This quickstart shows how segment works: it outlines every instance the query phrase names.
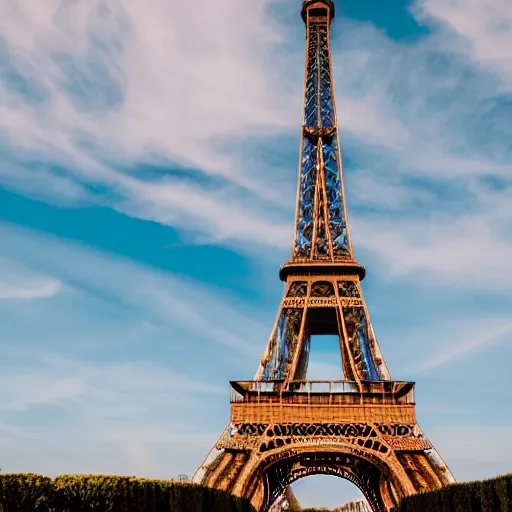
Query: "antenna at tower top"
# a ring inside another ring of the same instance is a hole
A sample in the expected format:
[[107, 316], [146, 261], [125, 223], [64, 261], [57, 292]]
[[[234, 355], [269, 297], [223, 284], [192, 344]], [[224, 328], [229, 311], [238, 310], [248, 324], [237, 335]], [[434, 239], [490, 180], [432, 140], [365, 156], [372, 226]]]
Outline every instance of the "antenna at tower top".
[[329, 12], [329, 17], [331, 22], [335, 15], [335, 5], [333, 0], [304, 0], [302, 8], [301, 15], [305, 23], [307, 20], [307, 13], [309, 10], [311, 15], [316, 15], [316, 13], [322, 14], [318, 11], [326, 11], [326, 7]]

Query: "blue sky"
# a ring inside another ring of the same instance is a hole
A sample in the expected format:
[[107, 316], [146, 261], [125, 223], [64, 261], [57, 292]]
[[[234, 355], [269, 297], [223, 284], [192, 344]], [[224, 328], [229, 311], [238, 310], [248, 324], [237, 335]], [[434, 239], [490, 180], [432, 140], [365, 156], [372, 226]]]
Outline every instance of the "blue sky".
[[[262, 355], [283, 289], [276, 270], [289, 257], [292, 237], [302, 98], [304, 33], [299, 0], [191, 0], [186, 2], [82, 0], [0, 0], [0, 438], [2, 471], [29, 471], [49, 474], [99, 472], [166, 478], [194, 471], [225, 426], [229, 415], [229, 380], [252, 378]], [[358, 260], [368, 268], [364, 290], [380, 345], [394, 379], [417, 381], [418, 420], [459, 480], [488, 477], [512, 470], [512, 376], [512, 234], [512, 13], [508, 0], [337, 0], [337, 16], [332, 31], [333, 62], [351, 233]], [[303, 504], [333, 506], [358, 494], [354, 487], [326, 476], [300, 480], [294, 487]], [[335, 378], [334, 355], [327, 344], [312, 349], [311, 378]]]

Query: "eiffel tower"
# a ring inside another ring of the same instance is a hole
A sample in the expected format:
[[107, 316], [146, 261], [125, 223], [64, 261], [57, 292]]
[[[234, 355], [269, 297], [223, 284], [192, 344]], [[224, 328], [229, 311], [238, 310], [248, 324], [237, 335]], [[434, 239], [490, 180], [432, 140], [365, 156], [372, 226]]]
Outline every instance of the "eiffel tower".
[[[294, 239], [291, 259], [280, 268], [280, 279], [285, 282], [285, 291], [269, 341], [253, 381], [231, 381], [231, 418], [224, 432], [194, 476], [194, 481], [250, 499], [257, 510], [264, 511], [296, 480], [314, 474], [335, 475], [353, 482], [363, 493], [374, 512], [388, 512], [406, 495], [441, 487], [454, 481], [453, 476], [417, 423], [415, 412], [414, 383], [392, 380], [373, 331], [360, 283], [365, 276], [365, 269], [355, 260], [350, 237], [342, 178], [339, 138], [334, 97], [330, 45], [330, 26], [335, 15], [333, 0], [305, 0], [301, 9], [307, 35], [302, 133]], [[307, 381], [306, 376], [312, 335], [338, 335], [342, 364], [339, 381]]]

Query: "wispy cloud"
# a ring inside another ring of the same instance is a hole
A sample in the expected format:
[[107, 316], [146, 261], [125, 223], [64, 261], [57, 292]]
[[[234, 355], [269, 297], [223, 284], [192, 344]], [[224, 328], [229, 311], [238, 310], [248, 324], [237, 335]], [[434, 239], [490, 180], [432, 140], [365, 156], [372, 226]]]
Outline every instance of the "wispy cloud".
[[39, 274], [17, 262], [0, 258], [0, 300], [25, 300], [51, 298], [54, 297], [64, 290], [64, 286], [59, 279]]
[[90, 363], [53, 356], [49, 356], [23, 371], [17, 368], [4, 370], [0, 381], [4, 384], [0, 393], [0, 409], [4, 411], [26, 411], [36, 406], [62, 407], [67, 405], [69, 410], [76, 408], [81, 417], [74, 416], [74, 421], [103, 421], [107, 418], [116, 421], [142, 421], [147, 413], [156, 414], [151, 409], [158, 407], [171, 406], [189, 407], [195, 404], [189, 399], [194, 395], [202, 396], [224, 394], [226, 390], [173, 371], [155, 363]]
[[242, 375], [255, 369], [263, 338], [268, 334], [266, 325], [260, 325], [255, 311], [249, 316], [242, 301], [229, 300], [227, 293], [111, 255], [16, 226], [2, 224], [0, 228], [2, 261], [17, 261], [23, 254], [25, 264], [39, 274], [56, 275], [68, 287], [66, 295], [51, 301], [36, 301], [15, 309], [10, 308], [7, 301], [0, 312], [3, 316], [0, 405], [2, 412], [0, 440], [10, 471], [38, 471], [54, 475], [63, 472], [108, 472], [169, 478], [180, 472], [192, 473], [224, 427], [228, 412], [229, 376], [237, 367]]
[[487, 68], [495, 72], [506, 82], [508, 87], [512, 86], [512, 56], [508, 50], [512, 37], [512, 14], [507, 0], [418, 0], [416, 7], [417, 13], [425, 21], [434, 21], [442, 24], [442, 29], [455, 32], [462, 40], [451, 37], [445, 49], [459, 52], [467, 55]]
[[27, 280], [15, 283], [0, 282], [0, 300], [23, 300], [47, 298], [53, 297], [58, 294], [62, 287], [60, 281], [53, 279], [37, 279], [33, 280]]
[[[75, 297], [91, 295], [107, 303], [111, 302], [142, 313], [149, 324], [153, 322], [183, 326], [224, 346], [241, 353], [255, 353], [255, 347], [248, 341], [247, 328], [255, 336], [264, 329], [256, 320], [250, 318], [249, 308], [238, 301], [237, 308], [233, 307], [235, 300], [231, 300], [226, 291], [211, 289], [194, 281], [139, 265], [127, 259], [114, 256], [60, 240], [29, 229], [25, 229], [0, 222], [0, 235], [4, 243], [0, 251], [4, 256], [14, 262], [23, 254], [25, 262], [40, 272], [55, 275], [69, 284]], [[223, 322], [227, 317], [232, 321], [227, 325]]]
[[[131, 215], [153, 219], [216, 241], [251, 241], [255, 244], [280, 245], [284, 233], [282, 222], [269, 215], [270, 210], [282, 211], [275, 193], [273, 202], [266, 199], [272, 188], [262, 184], [262, 163], [256, 173], [226, 149], [226, 142], [233, 144], [251, 131], [260, 133], [288, 125], [288, 116], [274, 96], [269, 63], [265, 56], [278, 39], [266, 15], [267, 2], [223, 0], [225, 5], [197, 1], [187, 7], [151, 0], [142, 7], [135, 4], [99, 1], [80, 4], [53, 0], [43, 13], [25, 1], [8, 4], [0, 26], [6, 67], [0, 84], [2, 119], [6, 139], [0, 175], [7, 186], [57, 203], [105, 204]], [[172, 179], [162, 168], [174, 168], [179, 176]], [[189, 179], [192, 170], [203, 177], [201, 181]], [[146, 171], [148, 164], [159, 167], [159, 172]], [[190, 20], [184, 25], [180, 22], [185, 17]], [[190, 8], [197, 14], [189, 17]]]
[[[104, 2], [73, 3], [55, 1], [42, 12], [25, 0], [10, 5], [0, 24], [7, 66], [1, 84], [2, 122], [7, 134], [0, 174], [3, 184], [27, 194], [63, 204], [104, 204], [130, 215], [173, 225], [189, 239], [225, 244], [253, 253], [264, 247], [286, 249], [290, 240], [296, 165], [277, 167], [260, 150], [261, 140], [270, 147], [274, 138], [293, 133], [299, 122], [302, 48], [290, 55], [280, 49], [290, 40], [303, 47], [302, 31], [292, 32], [270, 17], [271, 1], [259, 2], [224, 0], [222, 5], [196, 0], [186, 7], [195, 13], [184, 28], [180, 21], [185, 8], [154, 0], [143, 4]], [[416, 42], [396, 43], [371, 26], [346, 21], [332, 44], [339, 116], [347, 155], [361, 171], [349, 168], [346, 173], [356, 247], [362, 245], [393, 266], [395, 251], [408, 254], [400, 269], [421, 270], [426, 268], [443, 280], [448, 273], [463, 282], [469, 266], [492, 254], [501, 270], [510, 253], [510, 245], [491, 224], [497, 216], [507, 223], [511, 211], [496, 208], [510, 192], [497, 188], [490, 203], [480, 199], [492, 179], [510, 185], [511, 130], [500, 101], [510, 92], [506, 49], [512, 44], [505, 0], [487, 3], [426, 0], [415, 3], [414, 14], [433, 31]], [[384, 236], [398, 244], [394, 252], [387, 241], [374, 242]], [[368, 208], [378, 212], [379, 223], [365, 213]], [[467, 256], [471, 244], [470, 258], [460, 266], [457, 254]], [[425, 233], [419, 245], [409, 233]], [[467, 217], [468, 207], [475, 203], [481, 208]], [[298, 69], [290, 73], [290, 59]], [[477, 236], [469, 225], [481, 229]]]
[[[419, 374], [431, 371], [454, 362], [459, 363], [463, 362], [469, 357], [483, 351], [492, 349], [499, 346], [512, 341], [512, 322], [502, 319], [493, 322], [491, 318], [485, 318], [483, 322], [479, 322], [473, 325], [473, 335], [468, 335], [465, 328], [462, 332], [466, 335], [466, 339], [461, 341], [451, 338], [452, 343], [447, 344], [435, 345], [436, 353], [422, 357], [420, 364], [414, 364], [407, 370], [412, 374]], [[459, 335], [459, 339], [463, 336]]]
[[[423, 23], [431, 23], [432, 32], [415, 42], [397, 43], [370, 25], [347, 24], [335, 42], [335, 71], [342, 107], [338, 109], [344, 133], [342, 140], [352, 164], [346, 175], [350, 214], [355, 246], [366, 249], [382, 262], [381, 271], [393, 276], [426, 276], [429, 282], [438, 285], [457, 282], [476, 289], [491, 286], [510, 289], [512, 278], [508, 263], [512, 255], [512, 241], [508, 229], [512, 215], [510, 204], [512, 157], [510, 117], [510, 101], [512, 90], [505, 68], [496, 65], [491, 72], [474, 53], [474, 47], [465, 43], [468, 37], [483, 48], [501, 45], [500, 56], [512, 43], [512, 32], [507, 24], [506, 2], [498, 1], [483, 14], [489, 2], [454, 2], [435, 0], [416, 3], [414, 12]], [[485, 269], [488, 279], [484, 282], [470, 279], [475, 268]], [[503, 22], [498, 40], [492, 30], [500, 18]], [[364, 104], [370, 115], [352, 115], [365, 112], [360, 106]]]
[[[213, 398], [226, 396], [226, 389], [214, 385], [210, 382], [179, 373], [158, 363], [109, 363], [89, 362], [54, 356], [48, 356], [39, 360], [21, 359], [12, 368], [2, 368], [0, 403], [3, 419], [0, 428], [0, 440], [10, 471], [37, 471], [54, 476], [58, 474], [89, 471], [102, 473], [133, 474], [163, 478], [171, 478], [181, 472], [191, 472], [214, 441], [220, 427], [215, 421], [204, 424], [203, 416]], [[32, 453], [28, 456], [24, 455], [27, 448]], [[38, 418], [33, 423], [27, 418]], [[77, 452], [76, 445], [83, 447]]]
[[[198, 372], [204, 361], [189, 354], [184, 359], [172, 337], [183, 330], [176, 326], [165, 331], [171, 352], [171, 357], [163, 350], [158, 351], [158, 359], [151, 356], [155, 335], [149, 331], [132, 332], [133, 316], [140, 321], [148, 316], [143, 313], [127, 313], [132, 319], [122, 316], [118, 319], [128, 327], [111, 340], [112, 330], [98, 327], [88, 314], [90, 299], [70, 294], [67, 301], [80, 300], [71, 308], [73, 327], [55, 317], [71, 314], [61, 306], [44, 311], [44, 321], [35, 316], [35, 303], [30, 310], [24, 309], [21, 313], [37, 324], [17, 327], [21, 335], [27, 329], [33, 333], [28, 351], [25, 344], [1, 343], [0, 409], [2, 413], [0, 441], [9, 471], [37, 471], [53, 475], [65, 472], [107, 472], [170, 478], [180, 472], [190, 472], [197, 466], [222, 427], [216, 418], [211, 418], [213, 404], [228, 398], [227, 378], [216, 379], [209, 371]], [[50, 326], [55, 322], [66, 343], [62, 346], [53, 339]], [[181, 340], [191, 351], [195, 342], [193, 332], [189, 331]], [[226, 370], [218, 363], [215, 369], [223, 375]], [[138, 340], [139, 348], [129, 339], [130, 335]], [[204, 336], [205, 344], [212, 338]], [[204, 355], [211, 350], [203, 347]], [[81, 310], [83, 318], [76, 319]]]
[[[512, 244], [507, 231], [509, 220], [508, 207], [504, 207], [486, 205], [483, 210], [462, 215], [458, 218], [451, 214], [439, 212], [427, 218], [401, 217], [395, 216], [385, 220], [374, 214], [358, 219], [354, 223], [354, 228], [359, 236], [359, 246], [370, 251], [382, 260], [385, 267], [393, 276], [410, 277], [414, 275], [422, 283], [440, 285], [460, 283], [476, 291], [486, 290], [492, 288], [498, 291], [509, 290], [512, 284], [512, 273], [509, 262], [512, 257]], [[476, 268], [487, 275], [485, 280], [473, 279]], [[475, 205], [480, 204], [479, 200], [475, 198]]]
[[[312, 356], [309, 361], [307, 372], [307, 380], [343, 380], [343, 374], [341, 362], [341, 359], [338, 355], [338, 365], [335, 361], [329, 363], [321, 360], [322, 358]], [[332, 361], [337, 354], [335, 349], [325, 354], [323, 359]]]

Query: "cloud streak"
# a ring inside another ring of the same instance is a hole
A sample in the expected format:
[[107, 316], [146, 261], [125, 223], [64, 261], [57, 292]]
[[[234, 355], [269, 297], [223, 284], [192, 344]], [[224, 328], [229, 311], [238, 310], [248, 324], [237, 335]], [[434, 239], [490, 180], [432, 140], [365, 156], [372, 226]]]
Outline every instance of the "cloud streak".
[[[18, 261], [23, 254], [24, 262], [34, 275], [54, 275], [67, 284], [65, 296], [55, 298], [55, 305], [38, 300], [11, 310], [7, 300], [2, 306], [3, 333], [0, 393], [0, 443], [10, 471], [37, 471], [53, 475], [83, 471], [139, 475], [169, 478], [181, 472], [191, 474], [223, 428], [225, 417], [220, 421], [216, 416], [219, 410], [228, 411], [228, 373], [238, 368], [241, 373], [256, 366], [259, 350], [255, 344], [268, 329], [259, 325], [256, 315], [246, 316], [245, 306], [208, 287], [116, 257], [16, 226], [0, 224], [2, 262]], [[15, 326], [16, 338], [10, 336], [12, 322]]]
[[493, 322], [488, 317], [484, 324], [475, 326], [474, 332], [478, 332], [481, 334], [469, 336], [463, 341], [458, 343], [439, 346], [438, 351], [435, 355], [428, 356], [420, 363], [409, 368], [410, 374], [418, 374], [430, 372], [444, 366], [454, 363], [459, 364], [472, 355], [476, 353], [492, 349], [509, 342], [512, 338], [512, 322], [504, 321], [503, 319]]
[[77, 409], [80, 417], [74, 417], [72, 421], [126, 421], [143, 420], [145, 414], [155, 414], [154, 408], [168, 406], [185, 408], [194, 406], [194, 402], [190, 400], [193, 395], [203, 396], [224, 394], [225, 390], [182, 374], [177, 373], [157, 364], [128, 362], [111, 364], [101, 363], [89, 363], [56, 356], [50, 356], [38, 361], [37, 366], [23, 371], [5, 369], [0, 380], [3, 384], [0, 396], [0, 409], [6, 412], [23, 412], [37, 406], [60, 407], [68, 406], [69, 410]]
[[[89, 295], [103, 301], [105, 305], [114, 304], [141, 313], [150, 325], [152, 321], [166, 325], [179, 325], [241, 354], [255, 353], [255, 346], [248, 341], [247, 328], [255, 337], [263, 330], [257, 319], [250, 318], [250, 309], [238, 300], [238, 310], [231, 305], [235, 303], [225, 291], [221, 292], [193, 281], [137, 264], [125, 258], [111, 256], [107, 253], [84, 248], [35, 231], [0, 222], [0, 236], [4, 242], [1, 252], [5, 260], [16, 261], [23, 255], [25, 263], [40, 272], [55, 275], [69, 286], [72, 297], [78, 300]], [[222, 320], [227, 318], [232, 320], [227, 327]]]
[[61, 281], [57, 278], [39, 274], [17, 262], [6, 259], [0, 257], [0, 300], [29, 300], [53, 298], [63, 291], [65, 287]]
[[[58, 203], [105, 204], [134, 216], [140, 216], [202, 234], [212, 241], [250, 241], [280, 246], [284, 227], [267, 213], [281, 208], [278, 203], [266, 200], [267, 187], [218, 143], [237, 140], [247, 132], [287, 126], [287, 115], [279, 115], [280, 105], [272, 96], [265, 52], [276, 42], [276, 33], [263, 21], [268, 2], [238, 2], [223, 0], [224, 5], [195, 2], [197, 15], [190, 17], [188, 8], [151, 0], [142, 9], [134, 4], [94, 0], [87, 4], [53, 1], [44, 14], [33, 9], [28, 1], [9, 5], [0, 27], [4, 39], [5, 79], [0, 83], [2, 118], [6, 139], [1, 175], [6, 186]], [[136, 167], [141, 164], [177, 169], [180, 179], [169, 179], [164, 172], [153, 178]], [[203, 175], [203, 182], [187, 180], [192, 169]], [[190, 21], [184, 25], [179, 21], [185, 17]]]
[[492, 70], [502, 78], [507, 87], [512, 87], [512, 58], [508, 49], [512, 36], [512, 16], [508, 2], [504, 0], [470, 0], [466, 1], [458, 0], [419, 0], [416, 5], [417, 14], [424, 20], [433, 20], [442, 24], [442, 28], [455, 32], [463, 41], [451, 38], [451, 44], [446, 48], [464, 53], [483, 66]]
[[[279, 49], [290, 42], [302, 46], [302, 31], [291, 32], [269, 16], [270, 2], [222, 0], [222, 5], [196, 0], [186, 8], [152, 0], [141, 6], [95, 0], [87, 3], [55, 2], [42, 13], [25, 0], [12, 4], [0, 25], [7, 66], [0, 87], [5, 138], [0, 177], [5, 186], [39, 198], [65, 205], [103, 204], [132, 216], [153, 220], [179, 229], [187, 240], [221, 244], [261, 257], [270, 248], [284, 251], [290, 244], [296, 166], [276, 167], [259, 150], [260, 145], [290, 134], [299, 123], [302, 50], [289, 55]], [[465, 282], [472, 264], [492, 266], [506, 272], [511, 245], [493, 225], [497, 216], [509, 223], [511, 211], [503, 207], [509, 189], [495, 190], [489, 201], [482, 200], [490, 178], [510, 187], [511, 130], [499, 102], [509, 91], [507, 56], [493, 50], [512, 45], [505, 0], [483, 10], [478, 2], [418, 1], [412, 10], [419, 20], [433, 27], [431, 34], [409, 44], [393, 42], [371, 26], [341, 20], [344, 29], [333, 40], [334, 68], [343, 145], [356, 168], [347, 167], [346, 176], [355, 243], [382, 259], [389, 269], [399, 260], [395, 274], [425, 270], [442, 281], [448, 274], [460, 282]], [[445, 189], [456, 190], [458, 199], [447, 201]], [[473, 242], [475, 226], [486, 244]], [[474, 203], [481, 208], [467, 216], [468, 207]], [[426, 234], [418, 245], [413, 239], [420, 232]], [[395, 251], [381, 237], [395, 241]], [[501, 30], [492, 30], [501, 19]], [[486, 73], [491, 65], [495, 78]]]
[[[210, 411], [209, 402], [227, 394], [226, 389], [175, 372], [157, 364], [100, 364], [53, 357], [39, 360], [36, 367], [11, 372], [6, 369], [2, 370], [0, 401], [3, 419], [0, 429], [0, 442], [9, 471], [39, 472], [53, 476], [63, 473], [81, 473], [85, 472], [125, 474], [135, 474], [147, 477], [170, 478], [182, 472], [192, 472], [218, 435], [217, 421], [204, 422], [204, 411]], [[34, 426], [26, 418], [34, 416], [40, 420]]]
[[58, 280], [52, 279], [35, 280], [18, 282], [13, 284], [0, 282], [0, 300], [26, 300], [48, 298], [56, 296], [62, 289], [61, 283]]

